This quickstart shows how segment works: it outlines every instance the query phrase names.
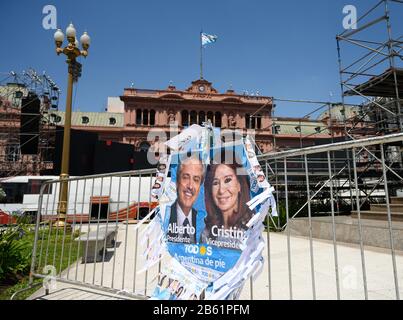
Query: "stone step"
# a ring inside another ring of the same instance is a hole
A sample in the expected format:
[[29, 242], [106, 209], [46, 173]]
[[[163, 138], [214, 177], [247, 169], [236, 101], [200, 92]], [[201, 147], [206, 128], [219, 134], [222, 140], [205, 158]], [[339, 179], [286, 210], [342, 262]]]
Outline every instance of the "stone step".
[[[363, 219], [386, 220], [385, 221], [388, 219], [388, 215], [386, 211], [371, 211], [363, 210], [365, 211], [360, 211], [360, 217]], [[403, 213], [397, 213], [393, 212], [392, 214], [391, 212], [391, 217], [392, 221], [403, 221]], [[355, 218], [359, 217], [357, 211], [352, 211], [351, 213], [351, 217]]]
[[397, 196], [395, 197], [390, 197], [391, 201], [391, 204], [403, 204], [403, 197], [401, 196]]
[[[337, 242], [353, 243], [360, 244], [360, 229], [357, 217], [349, 216], [334, 216], [335, 223], [334, 227], [332, 223], [332, 217], [312, 217], [311, 226], [312, 237], [318, 239], [323, 239], [332, 241], [335, 235]], [[383, 213], [383, 219], [366, 219], [361, 216], [362, 240], [365, 247], [370, 246], [385, 248], [390, 248], [390, 233], [387, 220], [383, 220], [387, 217]], [[290, 220], [288, 227], [291, 235], [309, 237], [310, 233], [310, 226], [308, 218], [296, 218]], [[392, 232], [395, 250], [403, 250], [403, 221], [395, 221], [398, 219], [392, 218]]]
[[[370, 211], [381, 212], [387, 212], [388, 209], [386, 204], [371, 204], [370, 207]], [[403, 213], [403, 203], [401, 204], [390, 204], [389, 206], [391, 210], [392, 213]]]

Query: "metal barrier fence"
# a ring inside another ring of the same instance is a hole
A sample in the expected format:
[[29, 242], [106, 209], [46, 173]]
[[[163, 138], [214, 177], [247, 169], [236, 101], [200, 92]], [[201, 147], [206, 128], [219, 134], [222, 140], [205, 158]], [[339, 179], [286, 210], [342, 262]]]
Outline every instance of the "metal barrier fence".
[[[58, 212], [59, 191], [65, 184], [60, 180], [48, 181], [42, 185], [37, 218], [31, 272], [30, 283], [36, 278], [49, 279], [49, 271], [53, 280], [107, 291], [137, 298], [143, 298], [147, 296], [147, 291], [150, 287], [150, 275], [155, 278], [158, 274], [159, 265], [153, 270], [147, 270], [141, 275], [136, 274], [144, 260], [140, 252], [139, 235], [140, 230], [133, 231], [136, 222], [142, 218], [157, 205], [151, 198], [150, 192], [155, 174], [155, 170], [140, 170], [136, 171], [98, 175], [67, 179], [68, 191], [68, 212], [64, 218]], [[67, 222], [61, 227], [55, 227], [62, 219]]]
[[[384, 154], [393, 145], [400, 145], [403, 140], [403, 133], [386, 136], [262, 155], [258, 157], [276, 191], [280, 218], [267, 216], [266, 248], [264, 252], [265, 264], [264, 270], [255, 281], [250, 281], [243, 289], [240, 299], [400, 299], [403, 270], [403, 227], [393, 220], [399, 217], [390, 204], [390, 192], [396, 193], [403, 187], [399, 161]], [[143, 270], [144, 258], [141, 253], [147, 244], [142, 242], [142, 227], [135, 230], [136, 222], [157, 204], [151, 201], [150, 191], [155, 173], [154, 169], [68, 179], [68, 203], [67, 224], [62, 228], [53, 225], [62, 218], [57, 212], [59, 188], [63, 186], [60, 180], [46, 182], [42, 187], [37, 218], [30, 281], [31, 285], [35, 278], [49, 279], [48, 271], [53, 270], [54, 279], [61, 282], [93, 288], [141, 299], [147, 298], [156, 284], [163, 261], [151, 268]], [[385, 203], [384, 221], [363, 219], [365, 205], [380, 205], [383, 199]], [[385, 248], [378, 247], [374, 238], [387, 236]], [[348, 241], [344, 234], [349, 235], [352, 240]]]
[[[401, 152], [395, 150], [402, 145], [403, 133], [380, 137], [363, 139], [262, 155], [258, 157], [276, 190], [278, 213], [284, 216], [284, 221], [275, 221], [268, 215], [267, 223], [272, 225], [267, 235], [267, 248], [268, 264], [267, 269], [269, 298], [275, 298], [272, 293], [274, 281], [278, 276], [273, 269], [274, 258], [273, 253], [272, 237], [278, 242], [278, 235], [270, 230], [284, 231], [286, 250], [280, 251], [287, 255], [287, 259], [276, 259], [287, 265], [287, 277], [284, 273], [282, 279], [288, 278], [288, 297], [283, 293], [282, 298], [292, 299], [298, 294], [297, 298], [306, 299], [394, 299], [400, 299], [403, 287], [399, 285], [403, 280], [403, 201], [391, 205], [390, 201], [391, 191], [395, 197], [403, 188]], [[371, 207], [382, 208], [382, 212], [374, 211]], [[297, 248], [293, 250], [293, 242]]]

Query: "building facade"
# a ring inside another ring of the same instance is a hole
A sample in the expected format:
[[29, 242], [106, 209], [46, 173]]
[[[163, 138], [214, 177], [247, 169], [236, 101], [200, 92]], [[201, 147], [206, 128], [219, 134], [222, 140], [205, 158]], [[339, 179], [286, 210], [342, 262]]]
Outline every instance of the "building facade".
[[[170, 129], [177, 127], [178, 132], [191, 124], [201, 124], [209, 119], [213, 125], [224, 130], [236, 130], [244, 134], [253, 134], [257, 146], [263, 153], [281, 149], [296, 148], [315, 144], [322, 140], [328, 140], [332, 137], [339, 137], [343, 135], [344, 126], [339, 125], [328, 116], [324, 115], [318, 120], [287, 118], [272, 118], [273, 99], [270, 97], [239, 94], [230, 89], [220, 94], [208, 80], [200, 79], [195, 81], [185, 90], [180, 90], [171, 84], [165, 90], [148, 90], [132, 88], [126, 88], [121, 98], [124, 104], [124, 125], [123, 136], [119, 139], [123, 142], [132, 144], [139, 149], [145, 149], [158, 143], [154, 137], [158, 132], [164, 132], [163, 138], [170, 139]], [[150, 131], [156, 134], [149, 135]]]
[[[119, 107], [113, 99], [114, 105], [107, 108], [107, 112], [73, 112], [72, 125], [74, 129], [78, 129], [97, 132], [101, 140], [108, 140], [135, 145], [136, 150], [160, 149], [163, 142], [169, 139], [188, 126], [209, 121], [216, 127], [231, 131], [236, 130], [242, 134], [252, 134], [255, 138], [256, 144], [262, 153], [279, 150], [304, 147], [321, 143], [330, 139], [343, 136], [344, 128], [340, 108], [334, 108], [329, 112], [324, 112], [318, 119], [314, 120], [303, 118], [286, 118], [272, 117], [273, 101], [271, 97], [257, 96], [251, 96], [237, 93], [230, 89], [223, 93], [219, 93], [208, 80], [200, 79], [195, 81], [185, 90], [180, 90], [170, 84], [167, 89], [157, 90], [130, 88], [125, 88], [123, 94], [120, 98], [123, 104]], [[57, 125], [64, 125], [64, 112], [56, 111], [51, 116], [58, 120]]]
[[[347, 124], [343, 119], [340, 112], [348, 112], [348, 118], [352, 117], [352, 111], [334, 107], [329, 111], [322, 114], [315, 120], [304, 118], [286, 118], [272, 117], [273, 109], [273, 98], [265, 96], [253, 96], [236, 93], [232, 88], [220, 94], [213, 86], [212, 83], [204, 79], [199, 79], [192, 82], [187, 89], [181, 90], [172, 85], [163, 90], [156, 90], [132, 88], [124, 88], [122, 97], [114, 98], [108, 98], [108, 108], [103, 112], [91, 112], [75, 111], [72, 115], [72, 128], [98, 133], [99, 140], [124, 143], [133, 145], [136, 151], [145, 151], [149, 150], [164, 151], [164, 142], [171, 138], [183, 129], [193, 124], [201, 124], [209, 120], [215, 127], [219, 127], [224, 131], [231, 132], [235, 130], [242, 135], [248, 134], [253, 136], [257, 147], [262, 153], [309, 146], [317, 144], [330, 143], [333, 138], [342, 138]], [[11, 117], [4, 106], [8, 105], [4, 100], [1, 104], [0, 113], [7, 116], [7, 121], [2, 121], [2, 131], [6, 132], [15, 131], [15, 137], [20, 131], [20, 120], [19, 116]], [[64, 112], [48, 109], [40, 116], [43, 121], [50, 128], [64, 125]], [[15, 167], [16, 163], [6, 149], [12, 146], [4, 134], [1, 153], [4, 167], [2, 176], [7, 176], [7, 170], [5, 162], [10, 162], [11, 167]], [[29, 170], [17, 170], [13, 168], [13, 175], [23, 174], [38, 175], [39, 169], [44, 166], [37, 166], [38, 170], [31, 166]], [[18, 147], [13, 154], [17, 153], [18, 163], [26, 162], [23, 157], [18, 157]]]
[[[325, 112], [317, 119], [272, 117], [273, 105], [273, 99], [270, 97], [239, 94], [230, 89], [223, 93], [219, 93], [208, 80], [200, 79], [195, 81], [185, 90], [180, 90], [170, 84], [166, 89], [158, 90], [131, 88], [125, 88], [123, 94], [120, 98], [123, 104], [119, 106], [113, 98], [107, 101], [113, 101], [113, 106], [107, 108], [107, 112], [73, 112], [72, 128], [97, 132], [101, 140], [125, 143], [134, 145], [135, 149], [147, 151], [150, 147], [161, 150], [164, 141], [171, 138], [184, 128], [193, 124], [201, 124], [209, 120], [215, 127], [231, 131], [236, 130], [242, 134], [253, 134], [257, 146], [262, 153], [287, 149], [304, 147], [324, 143], [332, 138], [341, 138], [345, 128], [341, 115], [341, 108], [333, 108], [330, 112]], [[64, 112], [56, 111], [51, 114], [51, 119], [57, 119], [56, 124], [63, 125], [64, 121]], [[347, 110], [350, 116], [351, 111]]]

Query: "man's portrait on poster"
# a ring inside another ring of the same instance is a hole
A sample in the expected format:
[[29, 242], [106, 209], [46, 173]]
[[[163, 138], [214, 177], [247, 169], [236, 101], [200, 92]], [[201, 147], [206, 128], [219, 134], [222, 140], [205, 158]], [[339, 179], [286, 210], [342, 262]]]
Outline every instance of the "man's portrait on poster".
[[176, 182], [177, 198], [170, 208], [170, 217], [167, 238], [169, 242], [190, 243], [196, 243], [196, 220], [198, 212], [194, 207], [194, 205], [197, 199], [204, 180], [204, 166], [199, 158], [195, 156], [192, 156], [180, 162], [177, 168]]

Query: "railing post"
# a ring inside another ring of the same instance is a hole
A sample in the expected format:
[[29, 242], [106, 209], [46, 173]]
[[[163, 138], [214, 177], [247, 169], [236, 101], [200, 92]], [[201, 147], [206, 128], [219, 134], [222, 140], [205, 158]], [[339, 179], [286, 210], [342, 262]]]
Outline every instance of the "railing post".
[[331, 209], [332, 225], [333, 237], [334, 255], [335, 269], [336, 283], [337, 295], [337, 299], [340, 300], [340, 290], [339, 277], [338, 260], [337, 247], [336, 230], [335, 219], [334, 208], [333, 187], [332, 175], [331, 168], [331, 164], [330, 151], [327, 151], [328, 167], [329, 179], [330, 199]]
[[394, 278], [396, 297], [397, 300], [400, 300], [400, 296], [398, 279], [397, 272], [395, 252], [394, 245], [393, 232], [391, 214], [391, 210], [389, 200], [389, 196], [387, 178], [385, 164], [384, 150], [384, 146], [382, 143], [380, 146], [382, 165], [382, 168], [384, 180], [384, 185], [386, 204], [387, 208], [388, 224], [389, 233], [391, 249], [392, 262], [393, 268]]
[[36, 255], [38, 240], [39, 233], [40, 219], [41, 214], [42, 210], [43, 194], [44, 189], [48, 186], [45, 182], [41, 187], [40, 192], [40, 194], [38, 204], [38, 210], [36, 220], [35, 232], [33, 249], [31, 261], [31, 265], [29, 279], [29, 285], [33, 285], [33, 274], [35, 273]]
[[314, 260], [313, 249], [312, 228], [311, 206], [310, 191], [309, 179], [308, 168], [308, 164], [307, 157], [305, 154], [304, 156], [305, 171], [306, 181], [306, 187], [308, 207], [309, 232], [310, 252], [311, 272], [312, 288], [313, 300], [316, 300], [315, 275]]
[[287, 158], [284, 158], [284, 170], [285, 196], [286, 216], [287, 239], [288, 264], [289, 282], [289, 290], [290, 300], [293, 300], [292, 278], [291, 257], [290, 235], [290, 233], [289, 214], [288, 195], [288, 187], [287, 166]]
[[354, 173], [355, 189], [356, 199], [357, 207], [356, 205], [358, 220], [358, 228], [360, 244], [360, 249], [362, 266], [363, 278], [364, 292], [365, 300], [368, 300], [368, 295], [367, 284], [366, 273], [365, 258], [363, 240], [362, 224], [361, 220], [360, 197], [360, 191], [358, 187], [358, 181], [356, 163], [356, 149], [354, 148], [352, 149], [353, 167]]

